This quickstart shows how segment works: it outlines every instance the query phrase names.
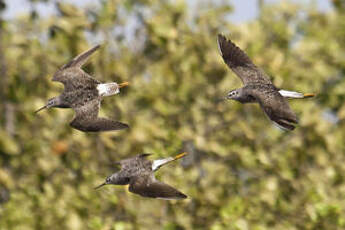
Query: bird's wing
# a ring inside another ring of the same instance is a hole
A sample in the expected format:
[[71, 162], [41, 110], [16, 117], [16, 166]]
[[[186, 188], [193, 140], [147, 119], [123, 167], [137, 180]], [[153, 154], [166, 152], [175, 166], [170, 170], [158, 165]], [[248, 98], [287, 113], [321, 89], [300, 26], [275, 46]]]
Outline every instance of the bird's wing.
[[53, 81], [57, 81], [63, 83], [65, 87], [64, 86], [64, 91], [67, 92], [78, 90], [83, 90], [94, 89], [96, 90], [97, 85], [102, 83], [101, 82], [95, 79], [81, 69], [73, 68], [71, 69], [64, 70], [60, 73], [58, 73], [53, 77]]
[[291, 109], [287, 101], [284, 97], [280, 95], [278, 91], [272, 89], [267, 91], [257, 90], [253, 91], [254, 96], [257, 100], [267, 116], [280, 127], [288, 130], [292, 130], [296, 127], [293, 125], [299, 123], [296, 115]]
[[104, 131], [119, 130], [124, 129], [129, 127], [128, 125], [120, 122], [111, 120], [106, 118], [102, 118], [98, 117], [98, 114], [100, 106], [100, 99], [95, 99], [91, 101], [85, 104], [85, 105], [73, 108], [74, 109], [76, 113], [75, 117], [70, 124], [72, 127], [85, 132], [93, 132]]
[[83, 52], [61, 67], [61, 69], [66, 69], [72, 67], [74, 67], [81, 68], [85, 63], [88, 59], [90, 55], [94, 53], [98, 48], [99, 50], [100, 45], [96, 45], [88, 50]]
[[229, 67], [242, 81], [244, 85], [259, 82], [267, 84], [271, 84], [271, 82], [266, 74], [254, 64], [248, 56], [238, 47], [230, 40], [227, 40], [224, 36], [219, 34], [218, 37], [218, 45], [222, 56], [224, 61]]
[[183, 199], [187, 198], [187, 196], [181, 192], [171, 186], [161, 182], [155, 179], [154, 175], [151, 173], [149, 174], [142, 175], [132, 178], [131, 179], [129, 189], [130, 192], [138, 194], [145, 197], [171, 200], [169, 199]]
[[140, 161], [140, 158], [146, 158], [151, 155], [153, 154], [145, 153], [141, 153], [143, 154], [138, 154], [132, 157], [118, 161], [119, 162], [115, 162], [118, 163], [121, 167], [122, 169], [127, 168], [131, 168], [134, 161], [136, 165], [139, 159]]
[[84, 72], [81, 68], [83, 64], [87, 61], [88, 57], [100, 47], [99, 45], [96, 46], [84, 52], [77, 56], [69, 62], [61, 67], [54, 75], [52, 79], [53, 81], [57, 81], [63, 83], [65, 86], [65, 91], [67, 91], [77, 89], [81, 87], [99, 84], [102, 83], [93, 78], [88, 74]]

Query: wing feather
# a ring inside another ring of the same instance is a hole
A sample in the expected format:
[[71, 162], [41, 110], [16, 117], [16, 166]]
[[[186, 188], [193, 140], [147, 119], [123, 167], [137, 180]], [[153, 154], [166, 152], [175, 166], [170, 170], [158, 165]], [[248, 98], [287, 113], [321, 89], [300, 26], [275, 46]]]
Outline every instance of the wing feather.
[[286, 129], [291, 130], [295, 129], [294, 124], [298, 124], [298, 120], [296, 115], [291, 109], [287, 101], [278, 91], [273, 89], [269, 90], [264, 90], [260, 89], [262, 90], [253, 91], [253, 95], [257, 100], [263, 110], [268, 117], [274, 122]]
[[93, 78], [88, 74], [81, 69], [82, 65], [87, 61], [91, 54], [95, 52], [100, 46], [101, 45], [98, 45], [80, 54], [64, 65], [55, 73], [52, 79], [53, 81], [57, 81], [63, 83], [65, 87], [65, 91], [73, 90], [87, 86], [100, 84], [101, 82], [98, 81]]
[[218, 37], [218, 45], [222, 56], [224, 61], [228, 66], [242, 81], [244, 85], [246, 85], [254, 83], [259, 82], [267, 84], [272, 84], [267, 75], [252, 62], [245, 52], [244, 52], [231, 41], [232, 40], [227, 40], [224, 36], [219, 34]]
[[127, 124], [105, 118], [102, 118], [98, 117], [99, 110], [100, 106], [100, 99], [95, 99], [80, 107], [72, 108], [74, 109], [76, 113], [75, 117], [70, 124], [72, 127], [85, 132], [93, 132], [106, 131], [119, 130], [124, 129], [129, 127]]
[[100, 48], [100, 45], [96, 45], [88, 50], [83, 52], [61, 67], [61, 69], [66, 69], [72, 67], [74, 67], [81, 68], [85, 63], [91, 55], [92, 54], [98, 49]]
[[138, 194], [145, 197], [155, 198], [162, 199], [183, 199], [187, 198], [187, 196], [181, 192], [171, 186], [157, 180], [155, 178], [153, 174], [149, 174], [142, 176], [142, 175], [131, 179], [129, 190], [130, 192]]

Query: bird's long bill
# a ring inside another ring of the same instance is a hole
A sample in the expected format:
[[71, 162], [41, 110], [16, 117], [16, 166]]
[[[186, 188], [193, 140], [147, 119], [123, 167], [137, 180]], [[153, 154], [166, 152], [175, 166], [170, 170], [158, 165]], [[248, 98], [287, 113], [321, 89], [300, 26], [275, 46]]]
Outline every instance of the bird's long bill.
[[125, 82], [118, 84], [119, 88], [121, 88], [129, 85], [129, 82]]
[[93, 189], [98, 189], [104, 186], [105, 185], [107, 184], [105, 182], [103, 183]]
[[44, 106], [35, 111], [34, 113], [37, 113], [41, 111], [42, 110], [47, 108], [47, 105]]
[[313, 93], [307, 93], [303, 94], [304, 99], [305, 98], [314, 97], [317, 95]]
[[189, 153], [185, 152], [182, 152], [184, 153], [181, 153], [175, 156], [174, 159], [175, 160], [179, 159], [187, 155]]
[[226, 97], [218, 98], [217, 98], [215, 102], [218, 103], [223, 102], [227, 100], [228, 100], [228, 96], [224, 96]]

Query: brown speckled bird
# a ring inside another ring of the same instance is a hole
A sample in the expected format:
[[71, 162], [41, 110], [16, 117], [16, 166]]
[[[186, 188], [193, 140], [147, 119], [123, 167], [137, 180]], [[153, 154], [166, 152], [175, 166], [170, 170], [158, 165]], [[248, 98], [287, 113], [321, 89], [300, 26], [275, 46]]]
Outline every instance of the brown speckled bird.
[[284, 90], [279, 89], [273, 85], [268, 76], [252, 62], [250, 58], [238, 47], [230, 40], [228, 40], [222, 35], [218, 35], [218, 44], [224, 61], [237, 76], [242, 80], [244, 87], [230, 91], [227, 95], [226, 99], [230, 99], [238, 101], [242, 103], [250, 103], [257, 102], [261, 107], [267, 116], [277, 125], [281, 128], [287, 130], [293, 130], [298, 122], [297, 116], [295, 114], [290, 108], [286, 98], [306, 98], [316, 96], [310, 93], [305, 94], [297, 92]]
[[130, 158], [122, 160], [117, 163], [121, 165], [121, 170], [117, 172], [106, 178], [105, 182], [95, 188], [95, 190], [105, 185], [111, 184], [116, 185], [129, 185], [129, 191], [140, 195], [144, 197], [156, 198], [161, 199], [184, 199], [188, 197], [176, 189], [168, 185], [157, 180], [154, 175], [154, 172], [158, 170], [162, 166], [185, 156], [187, 153], [182, 153], [177, 156], [151, 161], [146, 158], [152, 154], [140, 154]]
[[92, 77], [81, 69], [91, 54], [97, 50], [100, 46], [98, 45], [82, 53], [66, 64], [61, 67], [53, 76], [52, 80], [60, 82], [64, 85], [64, 90], [62, 94], [56, 97], [49, 99], [46, 105], [34, 112], [36, 113], [44, 109], [53, 107], [62, 108], [71, 108], [75, 110], [75, 116], [70, 125], [74, 128], [86, 132], [90, 132], [107, 131], [124, 129], [130, 127], [126, 124], [105, 118], [98, 117], [101, 102], [103, 97], [113, 95], [119, 93], [119, 89], [128, 85], [128, 82], [117, 84], [116, 82], [108, 83], [102, 83]]

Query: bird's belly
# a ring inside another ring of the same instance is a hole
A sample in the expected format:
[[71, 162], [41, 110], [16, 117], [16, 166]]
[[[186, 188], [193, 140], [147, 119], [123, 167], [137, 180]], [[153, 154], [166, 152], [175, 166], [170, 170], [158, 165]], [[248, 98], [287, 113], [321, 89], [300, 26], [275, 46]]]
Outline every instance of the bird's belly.
[[69, 92], [64, 94], [63, 98], [65, 102], [66, 106], [72, 107], [81, 106], [97, 98], [98, 96], [98, 92], [95, 90], [74, 90], [76, 91]]

